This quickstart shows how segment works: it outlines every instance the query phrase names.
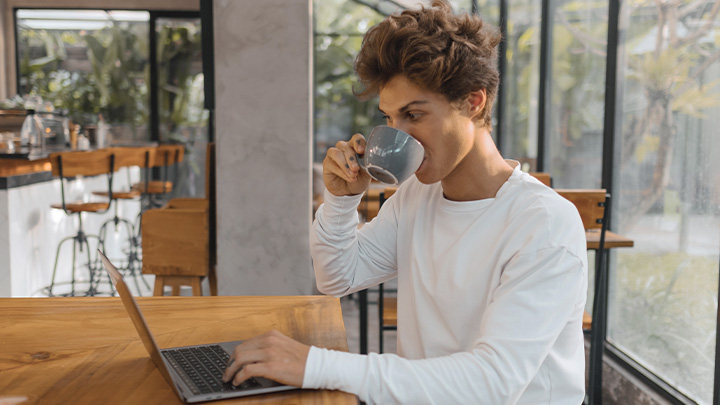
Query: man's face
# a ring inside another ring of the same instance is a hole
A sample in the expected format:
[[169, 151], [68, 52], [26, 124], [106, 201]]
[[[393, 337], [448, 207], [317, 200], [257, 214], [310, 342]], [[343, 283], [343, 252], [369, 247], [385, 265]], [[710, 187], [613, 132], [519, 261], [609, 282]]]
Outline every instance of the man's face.
[[415, 85], [402, 76], [395, 76], [379, 91], [379, 109], [385, 115], [388, 126], [399, 129], [411, 135], [421, 143], [425, 150], [424, 160], [415, 174], [419, 181], [425, 184], [430, 184], [444, 180], [453, 174], [458, 175], [458, 168], [473, 147], [475, 128], [470, 115], [462, 105], [456, 108], [441, 94], [425, 90]]

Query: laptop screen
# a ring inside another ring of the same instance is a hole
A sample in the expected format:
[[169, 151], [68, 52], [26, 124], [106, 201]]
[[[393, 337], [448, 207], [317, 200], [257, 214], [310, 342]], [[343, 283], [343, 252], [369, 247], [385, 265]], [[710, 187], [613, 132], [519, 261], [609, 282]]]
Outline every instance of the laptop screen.
[[122, 301], [142, 341], [152, 360], [173, 388], [175, 385], [170, 376], [160, 354], [159, 348], [150, 331], [137, 303], [125, 283], [121, 274], [117, 269], [99, 249], [98, 252], [106, 270], [109, 274]]

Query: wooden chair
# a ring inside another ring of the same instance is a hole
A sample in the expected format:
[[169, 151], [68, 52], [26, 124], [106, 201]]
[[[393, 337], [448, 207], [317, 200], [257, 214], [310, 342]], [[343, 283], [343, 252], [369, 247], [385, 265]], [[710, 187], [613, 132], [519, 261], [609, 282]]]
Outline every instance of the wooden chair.
[[204, 277], [208, 276], [211, 295], [217, 295], [216, 265], [217, 261], [216, 252], [215, 219], [215, 154], [214, 144], [208, 144], [206, 155], [206, 198], [178, 198], [170, 200], [166, 205], [158, 209], [150, 209], [143, 213], [142, 238], [143, 261], [142, 273], [155, 275], [154, 296], [163, 295], [165, 285], [172, 286], [172, 295], [179, 295], [180, 286], [187, 285], [192, 287], [193, 295], [202, 295], [201, 282]]
[[[96, 295], [99, 281], [94, 278], [102, 273], [95, 274], [99, 267], [94, 265], [91, 256], [91, 251], [88, 239], [93, 238], [97, 239], [98, 235], [89, 235], [84, 232], [83, 225], [83, 213], [89, 213], [102, 214], [108, 211], [110, 207], [110, 201], [82, 202], [66, 202], [65, 183], [67, 179], [82, 176], [106, 175], [108, 180], [107, 196], [112, 199], [112, 186], [114, 167], [114, 156], [110, 150], [98, 150], [96, 151], [79, 151], [54, 153], [49, 156], [53, 175], [60, 179], [61, 191], [61, 204], [51, 204], [52, 209], [63, 210], [67, 216], [77, 215], [79, 226], [76, 234], [62, 239], [57, 248], [51, 281], [46, 291], [48, 296], [55, 296], [53, 290], [56, 284], [67, 284], [55, 282], [61, 247], [67, 242], [72, 241], [73, 249], [72, 257], [71, 292], [62, 295], [75, 296], [76, 250], [82, 253], [84, 249], [87, 255], [89, 278], [89, 287], [82, 295], [87, 296]], [[110, 293], [114, 292], [109, 278]]]
[[559, 188], [556, 192], [573, 203], [577, 208], [586, 230], [600, 230], [599, 241], [596, 251], [595, 264], [595, 281], [592, 316], [585, 311], [583, 318], [583, 330], [591, 335], [591, 340], [589, 368], [589, 388], [588, 393], [591, 403], [600, 403], [601, 399], [602, 377], [602, 359], [606, 334], [607, 312], [607, 288], [608, 278], [605, 264], [606, 256], [605, 240], [608, 233], [608, 221], [610, 209], [610, 194], [603, 189], [580, 190], [576, 189], [561, 190]]
[[139, 295], [141, 290], [137, 278], [141, 278], [147, 289], [151, 288], [138, 272], [136, 272], [140, 260], [139, 243], [135, 226], [131, 220], [119, 217], [118, 212], [119, 201], [140, 201], [142, 194], [140, 190], [132, 188], [132, 181], [130, 177], [129, 167], [139, 167], [143, 170], [146, 181], [149, 177], [149, 169], [152, 165], [155, 149], [151, 147], [113, 147], [109, 149], [115, 157], [115, 169], [128, 168], [127, 175], [127, 189], [113, 191], [111, 198], [107, 191], [94, 191], [92, 194], [109, 198], [114, 208], [114, 216], [103, 223], [98, 233], [100, 246], [103, 252], [106, 252], [107, 231], [109, 226], [113, 225], [116, 233], [121, 224], [125, 227], [128, 235], [129, 249], [127, 256], [127, 266], [123, 267], [119, 262], [117, 267], [122, 270], [128, 270], [134, 279]]

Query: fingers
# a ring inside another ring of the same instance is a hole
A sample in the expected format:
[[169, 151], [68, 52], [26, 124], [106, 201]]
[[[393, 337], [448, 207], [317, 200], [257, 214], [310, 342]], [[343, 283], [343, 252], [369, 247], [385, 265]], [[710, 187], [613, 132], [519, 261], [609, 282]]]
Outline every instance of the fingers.
[[244, 379], [237, 381], [237, 377], [233, 380], [233, 376], [235, 376], [249, 364], [265, 360], [264, 353], [260, 350], [247, 350], [247, 348], [242, 348], [243, 343], [236, 348], [226, 369], [223, 375], [223, 381], [228, 382], [232, 380], [234, 385], [239, 385]]
[[363, 135], [358, 133], [354, 135], [348, 142], [342, 141], [338, 142], [333, 148], [328, 149], [326, 156], [323, 162], [323, 179], [326, 190], [335, 195], [340, 196], [361, 194], [366, 190], [370, 183], [370, 177], [361, 166], [359, 159], [365, 152], [366, 146], [366, 141]]
[[267, 360], [267, 356], [263, 350], [239, 351], [237, 348], [223, 376], [223, 382], [232, 382], [233, 385], [239, 385], [248, 378], [255, 376], [265, 376], [261, 374], [248, 374], [249, 370], [251, 372], [256, 371], [256, 364], [262, 364]]
[[352, 147], [357, 154], [361, 155], [365, 153], [366, 142], [365, 137], [361, 134], [358, 133], [354, 135], [353, 136], [349, 142], [352, 146]]
[[[350, 157], [355, 158], [355, 154], [348, 156], [347, 151], [345, 152], [338, 148], [330, 148], [323, 163], [323, 170], [343, 179], [347, 182], [353, 182], [356, 180], [359, 167], [356, 160], [351, 162]], [[354, 166], [350, 166], [352, 162]]]
[[233, 385], [238, 385], [251, 377], [264, 377], [288, 385], [301, 386], [303, 382], [305, 365], [310, 347], [294, 340], [276, 331], [272, 331], [244, 342], [236, 347], [223, 375], [223, 382], [232, 382]]
[[361, 168], [358, 159], [358, 155], [364, 154], [366, 145], [364, 136], [358, 133], [353, 136], [349, 142], [341, 141], [337, 142], [334, 148], [329, 149], [326, 156], [327, 165], [324, 164], [324, 169], [328, 169], [334, 174], [342, 178], [347, 181], [351, 182], [355, 181]]

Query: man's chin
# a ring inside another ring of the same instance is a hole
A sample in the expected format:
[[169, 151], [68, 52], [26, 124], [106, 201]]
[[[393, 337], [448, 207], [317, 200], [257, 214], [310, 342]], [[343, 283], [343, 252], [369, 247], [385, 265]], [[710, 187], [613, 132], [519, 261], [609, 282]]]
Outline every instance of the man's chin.
[[437, 183], [439, 181], [436, 179], [430, 178], [426, 176], [421, 173], [416, 172], [415, 175], [419, 182], [426, 185]]

